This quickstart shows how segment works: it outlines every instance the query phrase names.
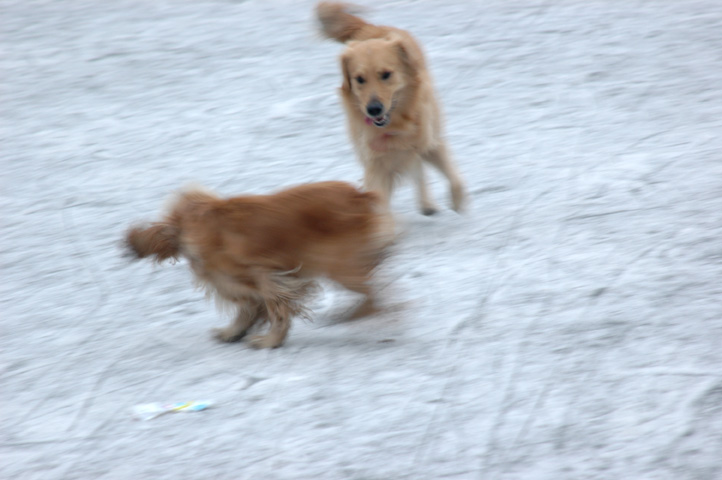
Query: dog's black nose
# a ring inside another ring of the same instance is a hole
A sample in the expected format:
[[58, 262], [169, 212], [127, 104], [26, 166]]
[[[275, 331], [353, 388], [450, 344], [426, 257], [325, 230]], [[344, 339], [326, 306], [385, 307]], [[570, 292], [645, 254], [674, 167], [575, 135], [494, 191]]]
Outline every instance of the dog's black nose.
[[380, 116], [383, 111], [383, 104], [377, 100], [373, 100], [367, 104], [366, 110], [369, 116], [376, 117]]

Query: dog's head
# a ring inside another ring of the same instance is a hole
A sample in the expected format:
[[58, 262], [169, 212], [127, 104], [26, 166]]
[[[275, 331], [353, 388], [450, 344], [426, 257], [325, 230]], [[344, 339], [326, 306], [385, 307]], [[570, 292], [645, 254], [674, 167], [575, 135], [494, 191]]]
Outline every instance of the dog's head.
[[392, 113], [404, 90], [415, 83], [418, 66], [418, 61], [412, 46], [407, 44], [402, 38], [381, 38], [349, 43], [347, 49], [341, 57], [341, 62], [344, 79], [343, 90], [353, 96], [362, 113], [366, 116], [366, 122], [384, 128], [390, 122]]

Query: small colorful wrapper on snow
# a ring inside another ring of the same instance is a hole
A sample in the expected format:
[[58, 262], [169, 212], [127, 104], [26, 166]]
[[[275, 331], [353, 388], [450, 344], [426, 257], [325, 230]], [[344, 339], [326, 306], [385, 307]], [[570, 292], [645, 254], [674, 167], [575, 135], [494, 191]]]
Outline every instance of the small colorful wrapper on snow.
[[211, 406], [213, 402], [207, 401], [193, 401], [189, 402], [181, 402], [168, 404], [156, 403], [152, 403], [137, 405], [133, 408], [133, 415], [136, 419], [143, 420], [148, 420], [168, 412], [189, 411], [198, 411], [203, 410]]

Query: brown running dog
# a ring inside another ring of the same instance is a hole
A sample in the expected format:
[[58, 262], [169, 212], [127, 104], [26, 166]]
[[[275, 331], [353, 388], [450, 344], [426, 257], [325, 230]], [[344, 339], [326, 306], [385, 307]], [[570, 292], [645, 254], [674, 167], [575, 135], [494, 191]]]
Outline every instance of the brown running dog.
[[316, 287], [315, 278], [326, 277], [353, 291], [365, 295], [364, 310], [372, 310], [373, 298], [370, 282], [373, 271], [382, 259], [387, 247], [393, 240], [393, 221], [375, 193], [363, 192], [344, 182], [321, 182], [294, 187], [271, 195], [241, 196], [224, 200], [202, 189], [189, 189], [176, 196], [162, 221], [132, 228], [126, 235], [126, 243], [135, 258], [153, 257], [158, 262], [168, 259], [187, 258], [197, 281], [212, 296], [235, 309], [235, 320], [228, 326], [214, 331], [216, 338], [227, 342], [239, 340], [256, 322], [266, 321], [271, 324], [268, 334], [250, 338], [250, 345], [259, 348], [279, 347], [285, 339], [293, 316], [305, 314], [304, 302]]

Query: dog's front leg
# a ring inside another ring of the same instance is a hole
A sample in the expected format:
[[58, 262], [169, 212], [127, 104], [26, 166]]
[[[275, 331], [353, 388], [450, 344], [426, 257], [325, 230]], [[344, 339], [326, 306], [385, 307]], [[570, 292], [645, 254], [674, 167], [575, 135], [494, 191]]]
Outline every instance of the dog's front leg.
[[420, 209], [423, 215], [429, 216], [435, 214], [438, 210], [434, 202], [431, 198], [428, 190], [425, 172], [423, 162], [419, 160], [416, 160], [412, 162], [411, 171], [413, 177], [417, 185], [418, 199]]
[[463, 209], [467, 201], [467, 196], [464, 183], [449, 153], [446, 145], [442, 143], [422, 154], [422, 158], [440, 171], [449, 181], [452, 201], [452, 206], [455, 211], [459, 212]]
[[380, 162], [376, 162], [367, 166], [366, 165], [364, 176], [364, 186], [366, 190], [377, 192], [381, 197], [384, 206], [388, 208], [394, 187], [395, 179], [395, 173], [386, 167]]

